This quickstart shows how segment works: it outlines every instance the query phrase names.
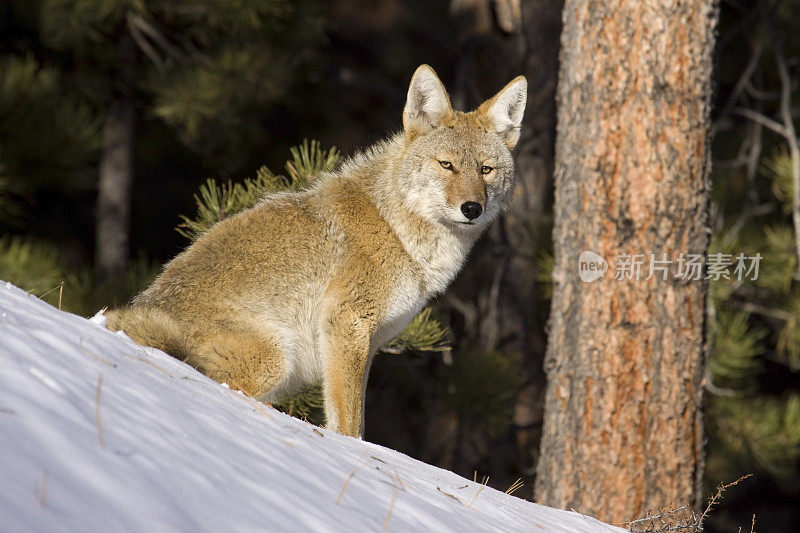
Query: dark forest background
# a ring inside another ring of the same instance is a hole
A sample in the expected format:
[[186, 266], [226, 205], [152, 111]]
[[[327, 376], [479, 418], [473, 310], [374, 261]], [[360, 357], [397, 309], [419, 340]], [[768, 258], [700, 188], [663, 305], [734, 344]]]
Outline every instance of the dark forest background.
[[[378, 356], [370, 374], [365, 438], [407, 454], [505, 490], [519, 478], [526, 484], [514, 494], [531, 500], [543, 413], [545, 333], [550, 293], [553, 155], [561, 5], [543, 0], [407, 0], [193, 1], [31, 0], [0, 4], [0, 276], [70, 311], [90, 315], [103, 306], [122, 305], [190, 241], [174, 228], [197, 211], [195, 195], [207, 179], [238, 182], [255, 176], [262, 165], [281, 173], [293, 147], [308, 138], [350, 154], [400, 128], [408, 81], [419, 63], [431, 64], [444, 82], [456, 108], [473, 108], [519, 73], [528, 76], [530, 91], [517, 158], [520, 182], [509, 211], [480, 242], [451, 290], [432, 305], [433, 317], [446, 327], [449, 350], [400, 350]], [[707, 433], [706, 493], [749, 472], [755, 475], [728, 491], [709, 522], [708, 530], [729, 531], [748, 526], [755, 512], [758, 530], [795, 532], [800, 520], [800, 292], [791, 213], [792, 187], [791, 142], [777, 127], [800, 117], [800, 1], [766, 2], [722, 1], [716, 55], [711, 252], [762, 254], [760, 275], [757, 281], [713, 280], [708, 304]], [[96, 239], [98, 171], [104, 156], [107, 121], [121, 98], [133, 103], [133, 172], [127, 265], [112, 273], [98, 268]]]

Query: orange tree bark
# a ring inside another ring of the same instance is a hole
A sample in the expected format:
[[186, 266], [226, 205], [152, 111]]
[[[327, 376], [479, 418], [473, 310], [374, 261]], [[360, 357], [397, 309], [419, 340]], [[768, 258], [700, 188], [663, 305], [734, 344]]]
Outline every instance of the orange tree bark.
[[[614, 522], [634, 519], [645, 511], [698, 502], [703, 465], [702, 385], [706, 281], [679, 279], [675, 267], [680, 254], [705, 254], [708, 245], [709, 125], [712, 61], [717, 13], [716, 1], [598, 0], [567, 0], [563, 13], [558, 99], [555, 175], [554, 285], [545, 369], [548, 377], [544, 425], [535, 490], [537, 501], [551, 506], [570, 508]], [[578, 257], [583, 250], [593, 250], [609, 262], [605, 278], [589, 283], [579, 280]], [[640, 280], [615, 280], [619, 254], [645, 254]], [[666, 281], [658, 274], [646, 281], [650, 252], [675, 261]]]

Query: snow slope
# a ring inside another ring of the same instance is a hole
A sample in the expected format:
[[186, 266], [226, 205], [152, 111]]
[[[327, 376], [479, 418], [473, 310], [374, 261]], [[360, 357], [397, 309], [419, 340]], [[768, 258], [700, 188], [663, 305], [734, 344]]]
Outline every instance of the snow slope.
[[623, 531], [587, 517], [526, 502], [379, 446], [328, 432], [280, 413], [228, 389], [160, 351], [139, 346], [126, 337], [103, 329], [101, 317], [89, 320], [60, 311], [13, 286], [0, 282], [0, 531], [114, 531], [511, 531], [590, 532]]

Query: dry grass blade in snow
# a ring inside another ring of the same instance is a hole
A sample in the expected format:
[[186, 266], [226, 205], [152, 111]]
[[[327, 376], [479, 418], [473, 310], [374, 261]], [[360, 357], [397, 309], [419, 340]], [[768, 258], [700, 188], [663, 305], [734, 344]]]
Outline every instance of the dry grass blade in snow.
[[522, 482], [521, 478], [519, 478], [504, 492], [507, 494], [512, 494], [517, 490], [524, 486], [524, 482]]
[[95, 399], [95, 415], [97, 431], [98, 436], [101, 447], [105, 448], [105, 441], [102, 426], [100, 412], [100, 406], [101, 396], [103, 381], [103, 376], [104, 375], [100, 374], [98, 380]]
[[397, 495], [397, 489], [393, 489], [390, 503], [388, 512], [385, 520], [383, 524], [382, 531], [386, 531], [388, 527], [389, 522], [391, 518]]

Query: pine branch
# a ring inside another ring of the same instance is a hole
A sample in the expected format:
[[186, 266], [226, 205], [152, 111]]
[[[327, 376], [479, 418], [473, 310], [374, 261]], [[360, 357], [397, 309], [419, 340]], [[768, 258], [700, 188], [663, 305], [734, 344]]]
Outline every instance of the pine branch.
[[181, 222], [176, 229], [182, 235], [193, 241], [215, 224], [222, 220], [254, 205], [265, 195], [274, 192], [303, 190], [319, 175], [334, 169], [340, 158], [338, 150], [333, 146], [328, 150], [322, 150], [318, 141], [305, 139], [302, 144], [291, 149], [292, 158], [285, 163], [288, 177], [273, 174], [267, 167], [261, 167], [257, 172], [255, 179], [246, 179], [240, 183], [226, 182], [220, 185], [214, 179], [209, 179], [202, 185], [195, 197], [197, 212], [194, 219], [181, 214]]
[[406, 352], [416, 353], [445, 351], [449, 349], [447, 339], [449, 332], [437, 319], [432, 316], [432, 310], [428, 307], [415, 316], [406, 328], [396, 337], [387, 344], [381, 351], [388, 354], [396, 354]]

